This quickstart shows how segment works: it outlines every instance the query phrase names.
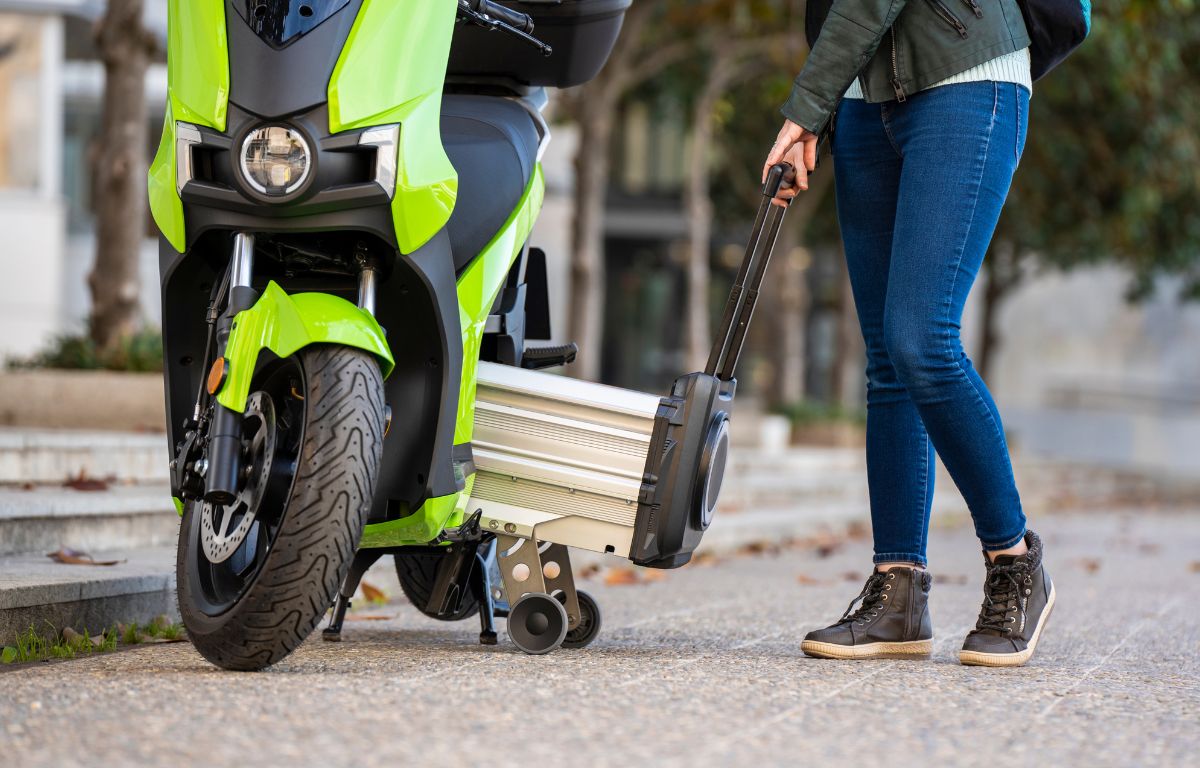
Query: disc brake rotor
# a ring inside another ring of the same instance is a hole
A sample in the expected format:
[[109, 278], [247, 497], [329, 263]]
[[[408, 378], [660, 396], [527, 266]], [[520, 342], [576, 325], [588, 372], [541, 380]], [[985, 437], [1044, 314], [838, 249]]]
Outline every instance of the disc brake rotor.
[[214, 564], [224, 563], [241, 547], [254, 525], [264, 493], [267, 487], [275, 457], [276, 441], [276, 423], [274, 406], [270, 397], [262, 392], [256, 392], [249, 398], [244, 416], [249, 445], [244, 458], [246, 478], [235, 501], [229, 505], [216, 505], [206, 502], [202, 505], [200, 525], [202, 549], [207, 560]]

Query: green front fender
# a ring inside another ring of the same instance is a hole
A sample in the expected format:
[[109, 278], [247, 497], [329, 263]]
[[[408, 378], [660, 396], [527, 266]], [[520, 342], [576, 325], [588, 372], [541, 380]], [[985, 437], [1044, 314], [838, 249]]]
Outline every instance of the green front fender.
[[394, 362], [384, 331], [372, 315], [344, 299], [327, 294], [311, 293], [289, 296], [274, 282], [270, 282], [255, 306], [237, 315], [226, 349], [228, 373], [216, 400], [238, 414], [245, 410], [251, 384], [261, 352], [266, 348], [280, 358], [290, 357], [303, 348], [313, 344], [334, 344], [363, 350], [377, 356], [385, 379], [393, 371]]

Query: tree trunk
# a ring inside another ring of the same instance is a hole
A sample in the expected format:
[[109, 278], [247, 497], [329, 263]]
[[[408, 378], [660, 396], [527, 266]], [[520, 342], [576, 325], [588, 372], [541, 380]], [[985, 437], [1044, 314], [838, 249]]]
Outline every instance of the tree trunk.
[[711, 248], [713, 225], [713, 206], [710, 191], [710, 155], [716, 131], [715, 111], [717, 104], [737, 76], [736, 51], [728, 42], [717, 42], [712, 53], [712, 61], [705, 83], [697, 96], [692, 115], [692, 138], [684, 200], [688, 224], [685, 342], [689, 370], [702, 370], [707, 361], [712, 343], [709, 298], [711, 279]]
[[90, 336], [101, 351], [108, 351], [136, 330], [140, 315], [138, 257], [146, 226], [146, 183], [148, 138], [144, 92], [146, 73], [155, 47], [152, 39], [142, 26], [143, 0], [109, 0], [108, 8], [96, 31], [97, 47], [104, 62], [106, 78], [101, 131], [93, 164], [97, 235], [96, 261], [89, 279], [93, 305]]
[[603, 339], [603, 303], [605, 292], [605, 274], [603, 225], [606, 194], [609, 181], [610, 150], [616, 104], [600, 98], [590, 99], [577, 111], [580, 147], [575, 159], [576, 177], [574, 195], [575, 214], [572, 231], [572, 250], [569, 314], [570, 338], [579, 344], [580, 352], [571, 372], [582, 379], [597, 380], [600, 374], [601, 347]]
[[987, 277], [984, 291], [981, 323], [980, 346], [976, 363], [979, 376], [987, 381], [992, 370], [996, 355], [1001, 345], [1000, 332], [998, 326], [999, 311], [1004, 301], [1020, 281], [1019, 265], [1014, 246], [1008, 242], [997, 242], [983, 264]]
[[855, 384], [865, 379], [864, 365], [865, 353], [861, 330], [859, 326], [851, 284], [844, 256], [839, 246], [837, 255], [839, 266], [839, 312], [837, 332], [837, 349], [831, 373], [831, 402], [849, 409], [858, 408], [861, 404], [861, 384]]

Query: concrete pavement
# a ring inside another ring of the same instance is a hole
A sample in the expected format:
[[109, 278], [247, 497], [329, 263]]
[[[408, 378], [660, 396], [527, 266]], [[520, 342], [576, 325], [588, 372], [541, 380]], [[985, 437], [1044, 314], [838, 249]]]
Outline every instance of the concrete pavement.
[[506, 640], [490, 649], [475, 645], [476, 623], [437, 624], [411, 610], [382, 569], [368, 577], [396, 598], [389, 605], [361, 609], [338, 645], [313, 638], [291, 657], [263, 674], [227, 674], [208, 665], [186, 644], [141, 648], [100, 657], [0, 672], [0, 765], [387, 765], [591, 766], [798, 765], [813, 763], [972, 765], [1017, 764], [1112, 766], [1192, 765], [1200, 745], [1200, 614], [1194, 599], [1200, 584], [1200, 512], [1131, 511], [1062, 514], [1037, 520], [1060, 598], [1034, 663], [1020, 670], [967, 669], [956, 664], [956, 649], [978, 609], [982, 568], [968, 525], [941, 523], [932, 534], [936, 655], [931, 662], [826, 662], [806, 659], [796, 650], [804, 630], [835, 619], [862, 585], [870, 546], [862, 538], [803, 543], [782, 552], [735, 555], [667, 574], [662, 580], [628, 586], [607, 585], [604, 570], [582, 584], [605, 609], [605, 628], [592, 648], [537, 657], [520, 656]]

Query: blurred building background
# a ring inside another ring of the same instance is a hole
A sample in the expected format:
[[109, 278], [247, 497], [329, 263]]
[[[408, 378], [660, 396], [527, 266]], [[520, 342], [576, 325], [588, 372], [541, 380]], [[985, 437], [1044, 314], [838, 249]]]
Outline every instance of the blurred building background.
[[[997, 308], [989, 375], [1016, 447], [1030, 455], [1196, 476], [1200, 468], [1200, 307], [1179, 300], [1181, 281], [1161, 280], [1139, 304], [1126, 301], [1129, 276], [1120, 266], [1096, 265], [1060, 272], [1025, 265], [1023, 279]], [[105, 0], [0, 0], [0, 321], [0, 359], [29, 356], [57, 335], [83, 332], [91, 307], [86, 281], [96, 251], [89, 157], [96, 147], [105, 72], [92, 45], [92, 28]], [[692, 150], [694, 92], [668, 78], [653, 86], [632, 89], [621, 101], [616, 119], [603, 231], [604, 295], [598, 376], [609, 383], [655, 392], [686, 368], [689, 213], [685, 202]], [[775, 288], [760, 314], [744, 382], [761, 408], [782, 410], [813, 402], [846, 414], [861, 409], [863, 393], [861, 350], [836, 245], [815, 244], [799, 228], [785, 237], [775, 268]], [[575, 162], [581, 139], [568, 110], [562, 110], [546, 165], [549, 197], [533, 241], [551, 254], [555, 329], [561, 340], [567, 338]], [[716, 311], [739, 258], [753, 201], [719, 172], [711, 180], [716, 211], [711, 232], [712, 307]], [[149, 326], [158, 323], [157, 240], [145, 212], [146, 240], [140, 256], [143, 312]], [[157, 145], [166, 95], [165, 64], [160, 60], [146, 77], [148, 157]], [[766, 147], [778, 127], [773, 111], [756, 126], [739, 127], [747, 158]], [[968, 346], [980, 350], [985, 285], [976, 290], [964, 333]], [[166, 0], [147, 0], [144, 25], [166, 40]], [[808, 229], [834, 217], [827, 204], [813, 212]], [[1063, 194], [1094, 195], [1092, 188], [1063, 190]], [[727, 203], [740, 194], [745, 211]]]

